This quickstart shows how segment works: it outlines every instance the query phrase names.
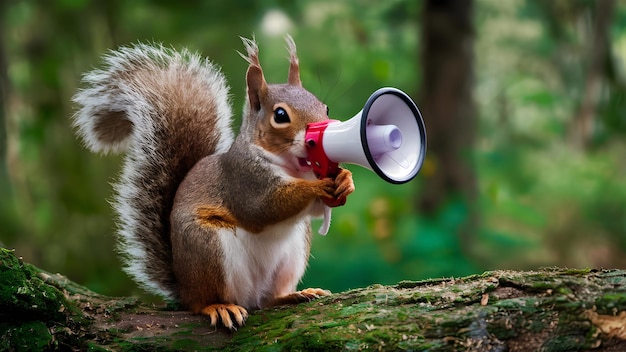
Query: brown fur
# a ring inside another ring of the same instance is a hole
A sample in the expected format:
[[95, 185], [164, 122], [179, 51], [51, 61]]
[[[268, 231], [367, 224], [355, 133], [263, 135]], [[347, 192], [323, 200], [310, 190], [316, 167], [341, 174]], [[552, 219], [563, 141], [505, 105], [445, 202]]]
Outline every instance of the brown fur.
[[103, 143], [113, 143], [119, 141], [121, 136], [128, 136], [132, 131], [133, 127], [132, 122], [125, 118], [125, 113], [121, 111], [108, 111], [105, 115], [95, 116], [95, 123], [94, 130], [99, 139]]

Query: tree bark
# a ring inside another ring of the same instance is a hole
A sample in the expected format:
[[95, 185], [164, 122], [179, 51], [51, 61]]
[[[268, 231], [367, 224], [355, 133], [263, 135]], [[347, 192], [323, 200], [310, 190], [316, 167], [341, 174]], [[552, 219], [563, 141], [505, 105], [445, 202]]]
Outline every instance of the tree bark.
[[274, 351], [351, 350], [510, 351], [569, 351], [574, 350], [617, 351], [626, 349], [626, 270], [598, 270], [546, 269], [528, 272], [496, 271], [468, 277], [401, 282], [392, 286], [374, 285], [337, 294], [305, 304], [272, 308], [253, 312], [244, 327], [235, 332], [211, 328], [206, 317], [143, 304], [136, 298], [116, 298], [99, 295], [58, 275], [52, 275], [22, 262], [6, 249], [0, 249], [0, 350], [15, 351], [79, 350], [152, 351], [209, 350], [270, 350]]

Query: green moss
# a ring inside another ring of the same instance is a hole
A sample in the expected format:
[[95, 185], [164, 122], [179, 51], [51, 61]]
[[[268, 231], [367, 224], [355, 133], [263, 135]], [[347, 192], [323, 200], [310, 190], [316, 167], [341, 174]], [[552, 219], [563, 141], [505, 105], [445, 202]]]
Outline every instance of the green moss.
[[605, 270], [594, 275], [601, 280], [605, 282], [612, 285], [613, 287], [617, 288], [621, 287], [623, 292], [626, 285], [626, 270]]
[[12, 322], [16, 322], [36, 319], [58, 321], [65, 321], [65, 310], [70, 308], [62, 293], [54, 287], [46, 284], [38, 277], [32, 266], [23, 263], [13, 255], [12, 251], [0, 247], [0, 283], [0, 317]]
[[563, 295], [565, 295], [572, 294], [573, 292], [570, 288], [563, 286], [556, 288], [556, 293]]
[[341, 322], [333, 321], [326, 321], [321, 323], [317, 325], [323, 329], [333, 328], [335, 327], [342, 326]]
[[538, 333], [546, 329], [549, 329], [553, 319], [550, 315], [549, 313], [547, 314], [538, 315], [536, 319], [529, 319], [527, 322], [526, 328], [530, 331], [536, 333]]
[[559, 335], [550, 339], [544, 343], [541, 349], [543, 351], [550, 352], [554, 352], [577, 351], [587, 349], [592, 347], [583, 336], [577, 335]]
[[403, 311], [399, 311], [396, 313], [397, 321], [402, 322], [408, 321], [409, 315], [407, 312]]
[[198, 350], [200, 346], [197, 340], [191, 339], [178, 339], [172, 343], [171, 347], [176, 350], [194, 351]]
[[[516, 337], [519, 332], [515, 329], [511, 329], [512, 325], [517, 323], [518, 318], [516, 313], [504, 312], [499, 312], [495, 314], [491, 314], [491, 319], [484, 325], [486, 325], [483, 329], [484, 331], [500, 340], [505, 340], [510, 339]], [[467, 332], [471, 335], [472, 331]]]
[[412, 351], [438, 351], [442, 349], [445, 345], [444, 343], [438, 340], [437, 341], [427, 340], [423, 338], [418, 338], [414, 339], [407, 337], [407, 340], [399, 342], [398, 345], [399, 350]]
[[13, 255], [13, 252], [6, 249], [0, 248], [0, 303], [0, 321], [2, 321], [1, 338], [3, 346], [13, 346], [9, 349], [22, 350], [22, 346], [28, 346], [28, 350], [39, 350], [51, 344], [70, 345], [80, 345], [78, 336], [70, 331], [69, 326], [81, 324], [85, 327], [89, 324], [79, 309], [65, 298], [64, 294], [55, 287], [46, 283], [42, 278], [48, 275], [32, 266], [24, 263]]
[[604, 294], [595, 301], [595, 306], [597, 307], [598, 313], [603, 314], [614, 314], [615, 312], [622, 311], [626, 310], [626, 293], [616, 292]]
[[0, 336], [0, 350], [5, 351], [40, 351], [51, 345], [53, 341], [53, 337], [45, 323], [38, 321], [31, 322], [27, 322], [19, 325], [12, 325], [0, 324], [0, 331], [4, 331]]
[[369, 332], [364, 335], [362, 341], [373, 345], [384, 346], [388, 344], [392, 341], [392, 336], [389, 332], [384, 329], [375, 328]]
[[320, 351], [339, 350], [346, 346], [347, 342], [344, 338], [334, 338], [323, 337], [318, 334], [307, 331], [297, 336], [292, 336], [288, 339], [281, 341], [284, 342], [280, 350], [291, 351]]
[[577, 268], [573, 269], [561, 269], [561, 275], [586, 275], [590, 273], [591, 271], [591, 269], [587, 268]]

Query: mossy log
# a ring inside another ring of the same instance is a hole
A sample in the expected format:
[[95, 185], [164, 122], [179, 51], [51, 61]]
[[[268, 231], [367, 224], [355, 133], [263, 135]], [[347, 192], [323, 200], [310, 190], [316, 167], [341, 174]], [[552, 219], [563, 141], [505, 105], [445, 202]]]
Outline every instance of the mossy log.
[[299, 350], [303, 351], [328, 350], [533, 351], [626, 350], [626, 270], [577, 270], [553, 268], [527, 272], [497, 271], [467, 277], [402, 282], [392, 286], [377, 285], [335, 294], [309, 303], [261, 310], [252, 313], [245, 326], [234, 332], [210, 327], [205, 317], [143, 304], [136, 298], [116, 298], [99, 295], [58, 275], [51, 275], [19, 260], [8, 250], [0, 249], [0, 350], [17, 351], [60, 350], [166, 351], [175, 350]]

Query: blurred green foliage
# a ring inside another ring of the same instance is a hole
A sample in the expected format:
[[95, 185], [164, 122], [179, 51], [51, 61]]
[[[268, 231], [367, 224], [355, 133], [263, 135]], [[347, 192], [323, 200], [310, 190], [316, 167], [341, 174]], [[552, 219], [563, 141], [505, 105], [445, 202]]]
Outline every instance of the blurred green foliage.
[[[479, 124], [475, 147], [466, 154], [473, 159], [478, 177], [479, 201], [472, 205], [452, 196], [431, 216], [419, 215], [416, 205], [422, 189], [428, 187], [434, 164], [428, 160], [415, 181], [399, 186], [386, 184], [372, 173], [351, 165], [357, 190], [344, 207], [335, 209], [328, 237], [315, 236], [310, 264], [302, 286], [317, 286], [337, 290], [409, 279], [464, 275], [490, 269], [518, 269], [549, 265], [626, 267], [626, 3], [617, 2], [611, 16], [608, 54], [599, 74], [599, 91], [595, 94], [593, 128], [586, 148], [571, 142], [571, 132], [586, 88], [596, 9], [595, 1], [517, 1], [481, 0], [475, 5], [475, 67], [474, 98], [478, 107]], [[0, 143], [0, 241], [30, 262], [50, 271], [60, 272], [100, 293], [119, 295], [139, 292], [122, 272], [114, 251], [114, 226], [108, 200], [112, 192], [110, 184], [120, 170], [120, 157], [90, 155], [77, 141], [70, 126], [71, 96], [80, 85], [81, 74], [100, 65], [100, 56], [112, 47], [137, 42], [155, 42], [196, 50], [220, 65], [230, 82], [234, 111], [240, 111], [243, 105], [246, 64], [235, 51], [243, 49], [238, 37], [256, 34], [266, 78], [272, 82], [285, 82], [288, 67], [282, 35], [291, 33], [298, 44], [303, 85], [330, 106], [331, 117], [345, 120], [358, 112], [371, 92], [382, 86], [395, 86], [417, 97], [420, 89], [420, 28], [422, 2], [405, 0], [297, 1], [171, 1], [8, 0], [0, 5], [3, 110]], [[470, 213], [469, 207], [478, 207], [480, 223], [469, 248], [458, 237]]]

